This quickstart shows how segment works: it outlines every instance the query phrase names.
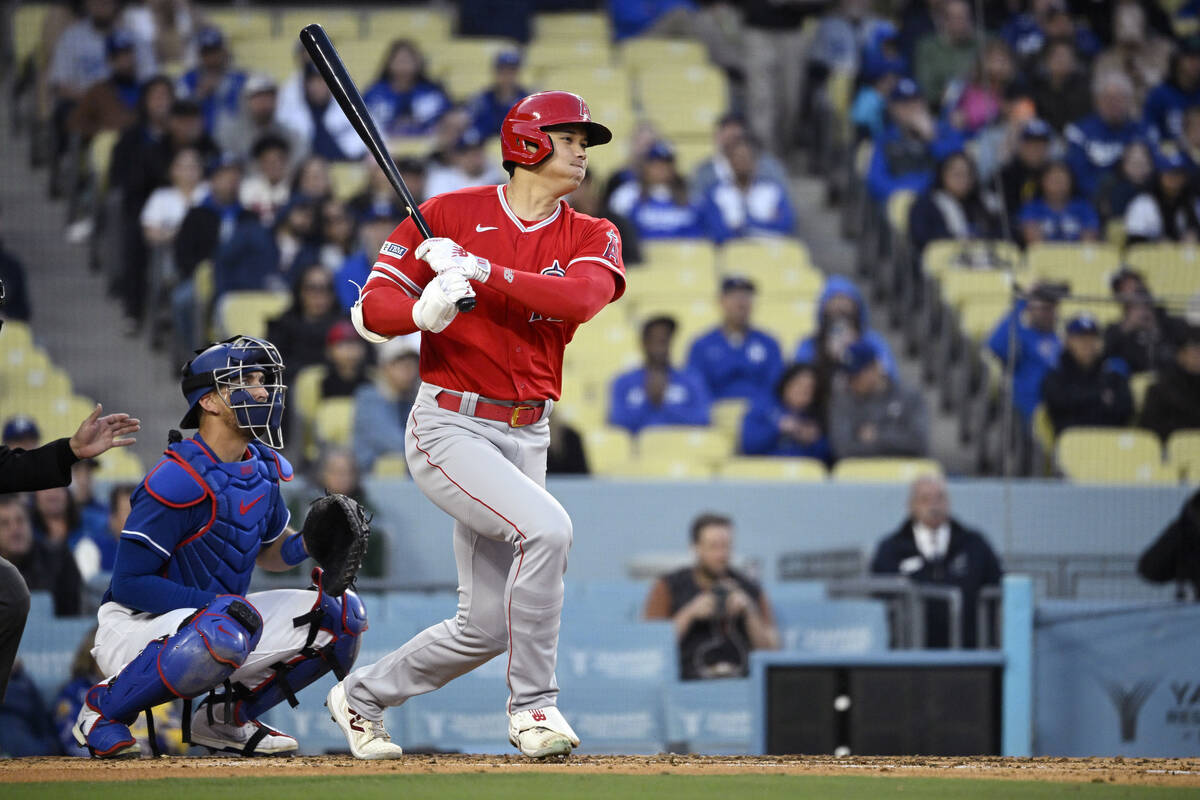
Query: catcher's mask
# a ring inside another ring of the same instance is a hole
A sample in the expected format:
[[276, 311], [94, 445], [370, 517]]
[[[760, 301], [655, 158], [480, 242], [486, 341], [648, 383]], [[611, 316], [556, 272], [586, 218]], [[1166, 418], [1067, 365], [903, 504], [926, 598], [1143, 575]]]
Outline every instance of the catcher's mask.
[[[283, 447], [282, 426], [286, 386], [283, 382], [283, 363], [277, 348], [266, 340], [248, 336], [235, 336], [197, 351], [196, 356], [183, 367], [181, 388], [190, 407], [179, 425], [183, 428], [198, 428], [201, 399], [214, 390], [234, 413], [239, 427], [249, 431], [255, 440], [276, 450]], [[261, 384], [252, 384], [248, 377], [256, 373], [261, 374]], [[266, 399], [258, 400], [253, 389], [266, 390]]]

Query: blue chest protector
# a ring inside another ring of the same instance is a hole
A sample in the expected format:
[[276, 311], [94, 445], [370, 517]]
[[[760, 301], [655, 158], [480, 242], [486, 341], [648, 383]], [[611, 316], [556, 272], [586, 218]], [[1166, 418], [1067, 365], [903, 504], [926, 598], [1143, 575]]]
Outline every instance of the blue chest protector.
[[191, 438], [171, 445], [144, 483], [145, 490], [162, 503], [174, 508], [188, 508], [207, 503], [207, 522], [177, 545], [165, 567], [164, 577], [187, 586], [220, 594], [244, 595], [249, 586], [256, 559], [265, 536], [280, 533], [268, 529], [279, 492], [279, 481], [291, 481], [293, 473], [290, 463], [278, 453], [256, 442], [248, 446], [248, 458], [234, 462], [218, 462], [204, 446]]

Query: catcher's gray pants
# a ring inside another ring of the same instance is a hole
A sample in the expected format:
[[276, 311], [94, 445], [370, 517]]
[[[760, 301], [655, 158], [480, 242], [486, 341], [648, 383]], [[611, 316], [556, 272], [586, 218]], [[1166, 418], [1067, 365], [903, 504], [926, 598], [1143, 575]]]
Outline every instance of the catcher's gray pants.
[[423, 384], [409, 417], [406, 433], [406, 453], [410, 474], [426, 496], [454, 519], [454, 549], [459, 583], [458, 615], [430, 627], [376, 663], [353, 671], [345, 680], [345, 690], [353, 708], [367, 718], [381, 719], [384, 709], [431, 691], [508, 650], [509, 713], [555, 705], [558, 691], [555, 670], [565, 568], [573, 530], [565, 509], [544, 489], [550, 408], [534, 425], [518, 428], [439, 408], [434, 401], [440, 388]]

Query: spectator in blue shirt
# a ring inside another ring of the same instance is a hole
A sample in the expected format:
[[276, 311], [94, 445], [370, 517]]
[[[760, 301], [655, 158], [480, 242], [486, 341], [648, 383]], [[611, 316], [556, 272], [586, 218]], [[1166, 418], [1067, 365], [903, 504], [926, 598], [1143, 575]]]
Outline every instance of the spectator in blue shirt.
[[89, 530], [78, 542], [72, 550], [79, 572], [85, 583], [91, 580], [96, 574], [112, 572], [121, 533], [130, 510], [130, 497], [136, 486], [132, 484], [117, 484], [110, 491], [109, 500], [110, 504], [104, 516], [104, 524], [97, 530]]
[[1148, 92], [1142, 118], [1160, 142], [1182, 139], [1183, 135], [1183, 114], [1189, 107], [1200, 106], [1200, 35], [1187, 36], [1181, 43], [1178, 50], [1172, 54], [1168, 78]]
[[751, 326], [751, 319], [755, 289], [753, 282], [743, 276], [729, 276], [722, 280], [719, 302], [722, 314], [721, 325], [696, 339], [691, 348], [687, 366], [702, 377], [713, 400], [738, 397], [752, 399], [771, 392], [783, 368], [780, 346], [772, 336]]
[[[730, 153], [733, 147], [750, 136], [745, 118], [738, 114], [730, 112], [718, 119], [714, 132], [712, 156], [699, 164], [691, 177], [691, 192], [694, 200], [703, 200], [718, 183], [729, 178], [732, 172], [730, 164]], [[754, 177], [783, 183], [788, 180], [787, 172], [781, 161], [771, 153], [756, 147]]]
[[442, 87], [426, 76], [424, 60], [416, 44], [410, 40], [398, 39], [392, 43], [384, 60], [379, 78], [365, 91], [364, 100], [372, 116], [388, 136], [422, 136], [432, 133], [437, 122], [452, 105]]
[[821, 400], [817, 372], [810, 364], [794, 364], [787, 369], [777, 383], [772, 394], [761, 397], [751, 406], [743, 419], [741, 434], [741, 451], [747, 455], [758, 455], [817, 458], [828, 464], [833, 459], [824, 424], [824, 404]]
[[[1007, 366], [1011, 365], [1014, 407], [1028, 425], [1041, 398], [1041, 389], [1044, 378], [1058, 364], [1062, 344], [1056, 329], [1058, 304], [1064, 293], [1064, 287], [1047, 284], [1035, 285], [1028, 297], [1017, 300], [1011, 312], [999, 322], [988, 340], [988, 348]], [[1015, 350], [1009, 348], [1013, 325], [1015, 328]]]
[[962, 148], [964, 137], [947, 122], [935, 120], [923, 100], [918, 85], [909, 78], [901, 78], [889, 94], [888, 119], [881, 134], [875, 137], [872, 158], [868, 169], [867, 186], [873, 198], [882, 204], [895, 191], [905, 189], [921, 192], [931, 183], [936, 162], [950, 153]]
[[503, 121], [508, 112], [516, 102], [531, 93], [528, 88], [520, 85], [518, 81], [521, 59], [520, 52], [513, 50], [503, 50], [496, 55], [493, 64], [493, 81], [491, 85], [471, 99], [466, 108], [471, 117], [471, 128], [483, 139], [498, 135]]
[[407, 419], [420, 384], [418, 371], [420, 334], [415, 333], [391, 339], [379, 347], [379, 364], [374, 381], [358, 387], [354, 394], [354, 409], [353, 450], [360, 472], [370, 472], [379, 456], [391, 453], [403, 456], [405, 449], [404, 438]]
[[873, 138], [883, 135], [887, 114], [887, 99], [896, 83], [905, 75], [907, 68], [902, 58], [879, 57], [864, 57], [862, 71], [863, 81], [851, 105], [850, 117], [855, 126], [856, 138]]
[[614, 31], [614, 38], [618, 41], [637, 35], [653, 35], [657, 26], [673, 27], [687, 24], [683, 21], [697, 8], [691, 0], [611, 0], [608, 5]]
[[626, 182], [613, 192], [609, 200], [609, 205], [612, 211], [630, 220], [641, 238], [646, 240], [668, 238], [710, 238], [720, 242], [727, 235], [720, 223], [719, 217], [709, 203], [689, 199], [686, 183], [676, 168], [674, 151], [664, 142], [654, 142], [644, 156], [636, 180]]
[[728, 154], [729, 174], [724, 176], [712, 187], [707, 201], [719, 215], [722, 229], [731, 237], [740, 237], [760, 235], [789, 235], [795, 231], [795, 212], [790, 200], [787, 186], [784, 181], [760, 175], [757, 168], [758, 160], [757, 148], [749, 137], [744, 137], [731, 145]]
[[1086, 201], [1075, 196], [1072, 172], [1064, 162], [1054, 161], [1047, 166], [1040, 179], [1040, 195], [1022, 208], [1018, 216], [1023, 238], [1026, 243], [1041, 241], [1094, 241], [1099, 237], [1100, 221], [1096, 210]]
[[794, 357], [795, 362], [815, 365], [823, 379], [829, 378], [843, 360], [846, 347], [860, 339], [868, 341], [875, 346], [878, 358], [888, 376], [894, 378], [897, 373], [895, 361], [885, 338], [869, 326], [868, 311], [865, 300], [855, 284], [849, 279], [839, 275], [832, 275], [827, 279], [817, 306], [817, 331], [799, 344]]
[[334, 288], [343, 309], [348, 313], [351, 306], [357, 301], [361, 287], [365, 285], [378, 254], [387, 238], [400, 222], [389, 214], [376, 214], [372, 213], [360, 220], [358, 232], [360, 247], [348, 256], [334, 276]]
[[184, 74], [180, 79], [177, 89], [178, 97], [190, 99], [198, 103], [202, 110], [205, 132], [211, 135], [216, 129], [220, 117], [234, 118], [238, 116], [242, 91], [248, 77], [246, 72], [232, 68], [230, 55], [223, 33], [217, 28], [207, 28], [200, 31], [196, 38], [199, 55], [198, 65]]
[[1067, 160], [1075, 176], [1080, 194], [1084, 196], [1091, 196], [1101, 178], [1115, 166], [1128, 143], [1136, 139], [1150, 139], [1150, 132], [1142, 121], [1138, 119], [1133, 84], [1125, 73], [1112, 71], [1101, 74], [1096, 80], [1093, 91], [1095, 112], [1068, 125], [1064, 132], [1068, 145]]
[[675, 369], [670, 363], [671, 342], [677, 327], [675, 320], [668, 316], [658, 316], [645, 321], [642, 330], [644, 366], [619, 375], [612, 384], [608, 422], [636, 434], [644, 428], [659, 425], [708, 425], [710, 420], [710, 398], [702, 377], [689, 369]]

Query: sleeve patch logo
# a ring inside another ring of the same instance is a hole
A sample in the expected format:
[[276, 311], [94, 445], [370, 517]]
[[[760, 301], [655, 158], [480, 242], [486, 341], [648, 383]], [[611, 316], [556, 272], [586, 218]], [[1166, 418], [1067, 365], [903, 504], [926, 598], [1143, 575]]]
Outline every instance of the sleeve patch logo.
[[381, 249], [381, 253], [401, 260], [408, 252], [408, 248], [389, 241], [384, 243]]

